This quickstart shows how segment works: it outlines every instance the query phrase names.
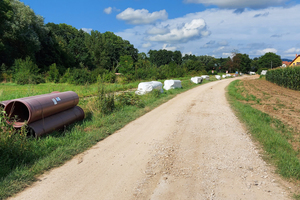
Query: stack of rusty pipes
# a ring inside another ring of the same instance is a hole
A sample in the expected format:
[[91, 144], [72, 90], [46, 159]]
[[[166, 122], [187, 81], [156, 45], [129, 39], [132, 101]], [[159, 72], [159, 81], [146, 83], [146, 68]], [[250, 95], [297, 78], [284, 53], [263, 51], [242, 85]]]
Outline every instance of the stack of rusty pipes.
[[64, 127], [65, 126], [80, 120], [84, 119], [84, 113], [83, 109], [78, 106], [79, 98], [77, 94], [71, 90], [67, 92], [54, 92], [47, 94], [40, 95], [5, 101], [1, 101], [0, 105], [4, 110], [8, 117], [7, 123], [12, 124], [15, 128], [19, 128], [26, 124], [27, 124], [29, 129], [31, 133], [38, 137]]

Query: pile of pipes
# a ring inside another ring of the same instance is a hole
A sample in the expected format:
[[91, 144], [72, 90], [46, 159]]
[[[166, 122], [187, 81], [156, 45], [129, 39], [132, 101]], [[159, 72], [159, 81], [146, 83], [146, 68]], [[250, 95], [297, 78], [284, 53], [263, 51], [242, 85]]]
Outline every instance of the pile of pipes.
[[7, 123], [12, 125], [16, 128], [20, 128], [24, 125], [27, 124], [29, 132], [36, 137], [38, 137], [64, 127], [65, 126], [80, 120], [83, 120], [85, 115], [83, 109], [78, 106], [79, 98], [77, 94], [71, 90], [67, 92], [54, 92], [47, 94], [40, 95], [27, 97], [23, 98], [4, 101], [1, 102], [0, 105], [5, 111], [8, 118]]

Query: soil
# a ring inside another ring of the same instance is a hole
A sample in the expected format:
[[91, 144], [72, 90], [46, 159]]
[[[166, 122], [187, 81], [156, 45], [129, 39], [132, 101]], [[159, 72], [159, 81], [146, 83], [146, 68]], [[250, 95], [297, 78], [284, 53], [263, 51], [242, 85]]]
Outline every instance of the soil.
[[244, 96], [249, 95], [254, 95], [256, 98], [256, 100], [247, 102], [257, 109], [268, 114], [273, 117], [280, 120], [291, 128], [293, 133], [295, 133], [290, 141], [296, 151], [300, 151], [300, 92], [282, 87], [275, 84], [267, 81], [263, 79], [258, 79], [252, 80], [248, 79], [244, 79], [242, 82], [245, 89]]
[[283, 180], [273, 173], [273, 169], [262, 160], [259, 148], [251, 140], [250, 136], [234, 114], [225, 98], [225, 88], [234, 78], [205, 84], [181, 94], [134, 121], [85, 152], [79, 155], [62, 166], [52, 170], [41, 176], [37, 182], [11, 199], [28, 199], [32, 200], [49, 199], [138, 199], [161, 199], [165, 200], [184, 199], [250, 199], [290, 199], [291, 189], [283, 185]]

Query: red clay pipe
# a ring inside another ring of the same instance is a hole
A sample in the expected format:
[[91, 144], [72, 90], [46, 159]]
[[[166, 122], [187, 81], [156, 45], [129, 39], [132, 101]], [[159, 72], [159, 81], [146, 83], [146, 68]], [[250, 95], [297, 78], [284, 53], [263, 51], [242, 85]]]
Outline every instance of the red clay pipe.
[[85, 115], [83, 109], [77, 106], [75, 106], [75, 107], [50, 116], [32, 123], [28, 124], [29, 133], [35, 136], [36, 138], [51, 132], [55, 130], [63, 128], [64, 126], [68, 125], [77, 121], [83, 120]]
[[33, 122], [52, 115], [63, 111], [72, 108], [78, 104], [79, 98], [77, 94], [71, 90], [67, 92], [57, 93], [53, 93], [46, 95], [39, 95], [34, 97], [26, 98], [15, 99], [11, 101], [5, 106], [4, 110], [9, 118], [8, 123], [12, 124], [16, 128], [22, 127], [25, 123], [29, 124]]

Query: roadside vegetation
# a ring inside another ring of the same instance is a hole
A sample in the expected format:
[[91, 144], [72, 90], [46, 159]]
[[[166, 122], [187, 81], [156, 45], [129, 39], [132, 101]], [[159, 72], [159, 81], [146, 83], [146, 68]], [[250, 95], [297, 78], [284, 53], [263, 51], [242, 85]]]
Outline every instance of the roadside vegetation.
[[[290, 95], [283, 93], [287, 89], [273, 86], [264, 79], [257, 79], [255, 80], [236, 80], [231, 83], [228, 88], [228, 98], [233, 108], [236, 112], [238, 117], [246, 124], [247, 128], [255, 141], [259, 142], [264, 152], [264, 159], [269, 163], [276, 166], [277, 172], [285, 178], [295, 184], [295, 188], [292, 189], [296, 194], [300, 194], [299, 185], [300, 187], [300, 149], [299, 126], [294, 124], [299, 124], [299, 122], [291, 123], [292, 119], [285, 119], [285, 111], [287, 116], [292, 116], [290, 112], [287, 112], [287, 107], [291, 107], [291, 103], [293, 100]], [[289, 99], [286, 101], [280, 99], [279, 95]], [[294, 198], [300, 199], [300, 195], [294, 195]], [[298, 115], [299, 117], [299, 111], [297, 109]], [[294, 120], [297, 120], [297, 115]]]
[[[97, 84], [95, 84], [96, 95], [91, 98], [80, 98], [79, 106], [85, 110], [86, 118], [82, 121], [74, 124], [67, 127], [63, 130], [56, 131], [50, 134], [37, 139], [27, 136], [26, 128], [17, 131], [11, 127], [6, 123], [5, 116], [1, 110], [0, 119], [0, 158], [0, 199], [4, 199], [20, 191], [29, 185], [34, 181], [36, 181], [38, 176], [47, 170], [61, 165], [74, 156], [86, 150], [98, 142], [102, 140], [127, 124], [131, 121], [141, 116], [180, 93], [197, 86], [196, 84], [192, 83], [189, 78], [182, 78], [182, 84], [183, 88], [166, 91], [162, 94], [158, 91], [154, 91], [146, 95], [140, 96], [135, 94], [134, 92], [114, 93], [114, 88], [103, 84], [103, 80], [99, 79]], [[19, 86], [15, 85], [16, 91], [21, 91], [24, 86]], [[94, 95], [94, 91], [86, 96]], [[210, 82], [205, 79], [203, 83]], [[212, 77], [211, 81], [215, 80]]]

